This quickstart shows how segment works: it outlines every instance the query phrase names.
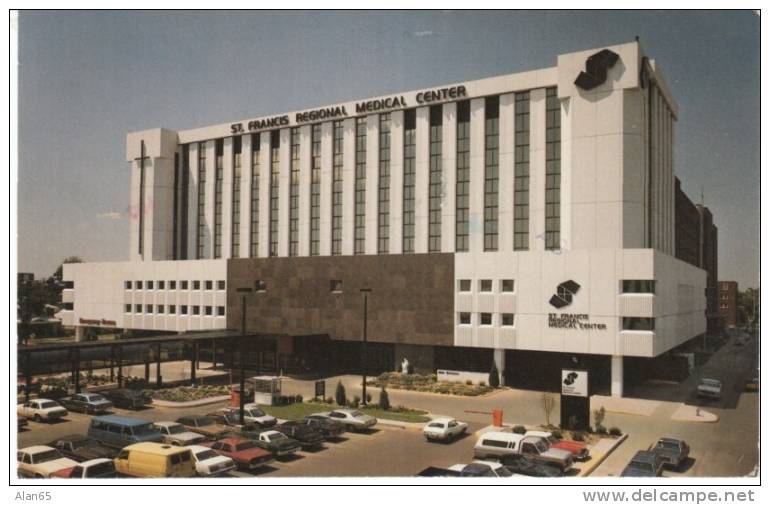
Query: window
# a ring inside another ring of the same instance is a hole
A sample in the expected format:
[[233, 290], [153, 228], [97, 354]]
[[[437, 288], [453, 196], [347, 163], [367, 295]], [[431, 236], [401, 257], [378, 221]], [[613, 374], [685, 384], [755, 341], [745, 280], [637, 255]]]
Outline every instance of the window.
[[145, 307], [145, 312], [149, 314], [152, 314], [153, 312], [153, 305], [151, 304], [146, 304]]
[[217, 306], [217, 316], [225, 316], [225, 307], [223, 306]]
[[169, 314], [176, 314], [176, 305], [169, 305]]
[[169, 286], [169, 290], [176, 290], [176, 282], [175, 280], [171, 280], [169, 281], [168, 282]]
[[242, 140], [240, 136], [237, 136], [232, 139], [233, 143], [232, 176], [232, 202], [231, 211], [232, 231], [231, 254], [233, 258], [239, 258], [240, 240], [240, 204], [241, 196], [240, 192], [241, 180], [241, 162]]
[[655, 293], [655, 280], [623, 280], [622, 287], [622, 293]]
[[514, 250], [528, 250], [529, 246], [529, 187], [530, 183], [529, 172], [530, 122], [530, 98], [529, 91], [515, 94], [515, 133], [514, 143], [515, 147], [514, 176]]
[[387, 254], [389, 250], [390, 188], [390, 139], [391, 117], [390, 113], [384, 113], [379, 115], [379, 155], [378, 198], [378, 253], [383, 254]]
[[65, 281], [63, 282], [64, 286], [64, 289], [74, 289], [74, 281]]
[[480, 313], [480, 324], [485, 326], [492, 325], [492, 314], [490, 313]]
[[217, 283], [217, 289], [221, 291], [226, 289], [226, 281], [224, 280], [218, 280]]
[[555, 88], [549, 88], [546, 92], [546, 167], [545, 202], [546, 206], [545, 213], [545, 249], [550, 250], [556, 250], [561, 248], [560, 229], [560, 194], [561, 174], [560, 157], [561, 153], [560, 130], [560, 104]]
[[163, 304], [159, 304], [158, 306], [157, 304], [157, 313], [159, 314], [163, 314], [165, 311], [165, 307]]
[[201, 288], [201, 283], [199, 280], [196, 280], [192, 281], [192, 289], [195, 290], [200, 290]]
[[428, 237], [428, 252], [441, 252], [441, 217], [442, 195], [442, 128], [443, 118], [441, 105], [430, 106], [429, 157], [429, 177], [428, 210], [429, 214]]
[[131, 304], [125, 304], [125, 309], [123, 310], [127, 313], [130, 313], [131, 311]]
[[514, 290], [514, 281], [511, 279], [502, 279], [500, 285], [500, 291], [503, 292], [513, 292]]
[[505, 313], [501, 314], [501, 325], [504, 326], [513, 326], [514, 324], [514, 314], [510, 313]]
[[206, 280], [205, 283], [205, 290], [212, 290], [213, 288], [213, 281], [211, 280]]
[[188, 281], [184, 280], [182, 281], [180, 281], [180, 289], [183, 290], [187, 290], [188, 288]]
[[290, 161], [289, 226], [289, 235], [288, 256], [296, 256], [298, 253], [299, 227], [299, 167], [300, 137], [299, 128], [295, 127], [290, 129]]
[[205, 202], [206, 170], [206, 143], [201, 141], [198, 145], [198, 189], [197, 228], [197, 259], [204, 259], [204, 243], [206, 227], [205, 218]]
[[141, 281], [136, 281], [135, 285], [136, 287], [136, 289], [143, 289], [143, 282]]
[[344, 144], [343, 139], [343, 121], [335, 121], [333, 124], [333, 162], [332, 187], [332, 255], [341, 255], [342, 233], [342, 180], [343, 158], [343, 148]]
[[416, 154], [416, 111], [412, 109], [404, 111], [403, 179], [403, 253], [414, 253], [415, 224], [415, 190], [416, 162], [415, 158]]
[[459, 315], [459, 324], [463, 325], [467, 325], [471, 324], [471, 314], [468, 312], [461, 312]]
[[316, 124], [311, 127], [311, 175], [310, 202], [310, 256], [318, 256], [320, 252], [320, 217], [321, 177], [321, 143], [322, 129], [320, 124]]
[[124, 286], [126, 290], [128, 290], [132, 289], [132, 281], [125, 281]]
[[249, 254], [251, 258], [257, 257], [258, 253], [259, 221], [259, 196], [260, 174], [260, 161], [259, 157], [260, 151], [260, 133], [251, 134], [251, 175], [250, 198], [251, 202], [250, 223], [250, 239]]
[[142, 311], [142, 305], [140, 304], [135, 304], [134, 308], [134, 312], [137, 313], [141, 313]]
[[482, 292], [492, 292], [492, 280], [488, 279], [483, 279], [479, 281], [479, 290]]
[[154, 288], [154, 282], [150, 280], [146, 281], [147, 290], [153, 290]]
[[498, 227], [499, 171], [499, 97], [487, 97], [485, 101], [485, 153], [484, 157], [485, 169], [484, 192], [484, 251], [498, 251]]
[[342, 291], [342, 281], [340, 280], [331, 280], [330, 283], [330, 291], [334, 293], [341, 293]]
[[165, 288], [165, 281], [161, 280], [159, 281], [158, 282], [158, 289], [160, 290], [164, 290]]
[[470, 101], [457, 102], [456, 161], [456, 248], [456, 252], [464, 252], [469, 250], [469, 217], [470, 173]]
[[192, 307], [192, 314], [195, 315], [200, 315], [200, 306], [195, 305], [193, 306]]
[[221, 258], [222, 254], [222, 214], [223, 180], [224, 175], [223, 162], [223, 139], [219, 139], [215, 141], [215, 177], [214, 200], [214, 258]]
[[212, 306], [205, 306], [205, 314], [206, 316], [210, 316], [213, 314], [213, 310]]
[[459, 291], [462, 292], [470, 292], [471, 290], [471, 280], [467, 279], [463, 279], [459, 280]]
[[279, 213], [279, 192], [280, 170], [280, 131], [275, 130], [270, 132], [270, 189], [269, 242], [269, 256], [277, 256], [278, 252], [278, 235]]
[[190, 144], [184, 144], [182, 148], [181, 186], [180, 221], [181, 219], [180, 230], [180, 251], [177, 259], [188, 259], [188, 218], [189, 194], [188, 190], [190, 182], [189, 145]]
[[354, 225], [354, 254], [361, 254], [365, 253], [365, 220], [366, 208], [365, 204], [366, 182], [366, 151], [367, 117], [360, 117], [355, 119], [356, 135], [355, 168], [355, 201], [354, 216], [355, 220]]
[[622, 330], [633, 330], [654, 331], [654, 318], [632, 317], [623, 317], [622, 320]]
[[256, 280], [255, 283], [255, 291], [260, 292], [265, 292], [266, 290], [266, 282], [262, 280]]
[[180, 311], [181, 315], [187, 315], [188, 313], [188, 306], [186, 305], [180, 305]]

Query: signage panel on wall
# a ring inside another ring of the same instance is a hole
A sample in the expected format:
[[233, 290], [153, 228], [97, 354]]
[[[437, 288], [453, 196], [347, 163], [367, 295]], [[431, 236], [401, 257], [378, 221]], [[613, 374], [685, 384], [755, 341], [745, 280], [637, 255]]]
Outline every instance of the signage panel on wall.
[[588, 397], [588, 372], [585, 370], [562, 369], [561, 393], [562, 395], [571, 396]]

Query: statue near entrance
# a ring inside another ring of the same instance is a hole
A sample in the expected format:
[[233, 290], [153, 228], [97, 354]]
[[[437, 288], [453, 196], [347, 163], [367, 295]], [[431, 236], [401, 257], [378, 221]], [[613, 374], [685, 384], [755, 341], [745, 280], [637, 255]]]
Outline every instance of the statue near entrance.
[[401, 364], [401, 372], [405, 374], [408, 374], [409, 372], [409, 362], [407, 358], [405, 356]]

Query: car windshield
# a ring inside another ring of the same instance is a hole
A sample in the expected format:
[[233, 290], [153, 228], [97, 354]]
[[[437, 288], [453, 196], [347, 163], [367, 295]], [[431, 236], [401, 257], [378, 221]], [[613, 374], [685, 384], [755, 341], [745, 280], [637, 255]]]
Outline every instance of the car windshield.
[[632, 460], [629, 465], [629, 467], [635, 469], [647, 472], [653, 473], [653, 468], [651, 464], [646, 462], [640, 461], [636, 461]]
[[88, 471], [89, 477], [97, 477], [114, 473], [115, 472], [114, 461], [104, 461], [106, 462], [99, 463], [90, 467]]
[[144, 424], [138, 425], [132, 427], [132, 432], [135, 436], [158, 433], [152, 428], [151, 423]]
[[441, 423], [431, 423], [427, 426], [434, 428], [444, 428], [444, 425]]
[[285, 435], [281, 433], [273, 433], [275, 434], [270, 434], [268, 435], [268, 439], [272, 441], [279, 440], [286, 438], [289, 438]]
[[544, 452], [548, 450], [548, 446], [547, 445], [544, 441], [540, 440], [534, 444], [540, 453]]
[[265, 413], [259, 409], [255, 408], [246, 411], [246, 413], [251, 417], [261, 417], [265, 416]]
[[243, 451], [251, 449], [257, 446], [256, 445], [253, 441], [245, 441], [247, 442], [242, 442], [235, 445], [235, 450], [238, 451]]
[[34, 463], [36, 464], [50, 461], [62, 458], [62, 455], [56, 450], [52, 449], [33, 455], [32, 458]]
[[44, 409], [46, 409], [55, 408], [59, 406], [56, 402], [50, 401], [46, 402], [43, 402], [39, 404], [39, 408]]
[[675, 450], [679, 448], [679, 444], [675, 442], [671, 441], [666, 441], [662, 440], [657, 442], [657, 447], [664, 449], [666, 449]]
[[169, 433], [172, 434], [179, 434], [184, 433], [187, 431], [185, 427], [181, 425], [172, 425], [167, 427]]
[[96, 394], [88, 394], [90, 395], [85, 395], [85, 399], [90, 402], [97, 402], [105, 400], [105, 399], [102, 395]]
[[218, 455], [215, 451], [211, 450], [207, 450], [199, 452], [195, 455], [198, 460], [201, 461], [213, 458], [214, 457], [218, 456]]

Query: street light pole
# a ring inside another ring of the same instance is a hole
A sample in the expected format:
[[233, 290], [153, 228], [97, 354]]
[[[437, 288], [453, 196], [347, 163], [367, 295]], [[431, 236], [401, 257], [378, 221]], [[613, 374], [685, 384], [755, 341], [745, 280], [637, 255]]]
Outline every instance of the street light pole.
[[240, 373], [239, 396], [239, 424], [244, 425], [245, 386], [245, 367], [244, 350], [246, 339], [246, 295], [252, 292], [252, 288], [237, 288], [236, 291], [241, 294], [241, 333], [239, 349], [239, 363]]
[[366, 389], [367, 371], [367, 337], [368, 303], [368, 294], [372, 290], [369, 288], [361, 288], [360, 291], [364, 294], [363, 317], [363, 334], [362, 357], [362, 402], [365, 406], [367, 402]]

